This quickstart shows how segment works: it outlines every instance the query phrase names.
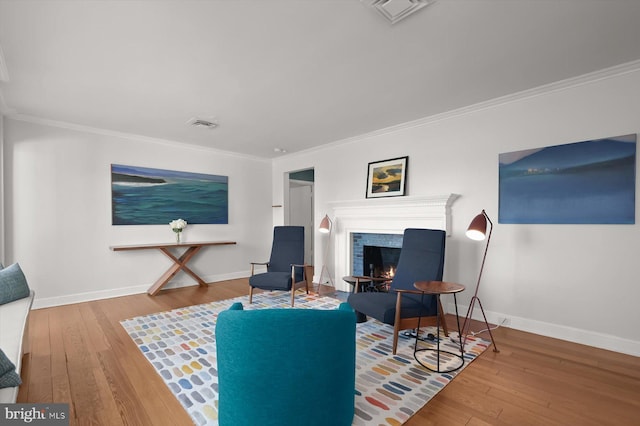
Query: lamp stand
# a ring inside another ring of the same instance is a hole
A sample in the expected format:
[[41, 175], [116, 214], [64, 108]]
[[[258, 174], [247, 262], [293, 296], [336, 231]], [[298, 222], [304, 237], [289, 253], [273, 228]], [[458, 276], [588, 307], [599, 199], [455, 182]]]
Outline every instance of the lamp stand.
[[329, 279], [329, 281], [335, 289], [335, 285], [333, 279], [327, 266], [327, 261], [330, 243], [331, 242], [332, 226], [330, 226], [328, 234], [328, 240], [325, 249], [323, 260], [323, 264], [320, 275], [318, 283], [318, 295], [320, 292], [320, 287], [323, 283], [322, 279], [325, 272]]
[[483, 258], [474, 295], [471, 300], [463, 326], [462, 331], [464, 337], [458, 337], [462, 339], [462, 348], [465, 346], [473, 312], [477, 301], [484, 319], [485, 324], [490, 335], [491, 340], [494, 347], [494, 352], [499, 352], [494, 339], [481, 302], [479, 297], [477, 296], [480, 285], [481, 279], [486, 258], [492, 232], [493, 224], [483, 209], [482, 213], [490, 224], [490, 229], [486, 244]]

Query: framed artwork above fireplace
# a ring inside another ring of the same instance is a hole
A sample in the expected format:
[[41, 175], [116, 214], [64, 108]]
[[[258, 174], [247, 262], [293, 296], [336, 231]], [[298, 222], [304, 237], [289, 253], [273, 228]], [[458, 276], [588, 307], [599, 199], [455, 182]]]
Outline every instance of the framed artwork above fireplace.
[[368, 172], [366, 198], [373, 198], [399, 196], [404, 196], [405, 192], [408, 160], [408, 156], [403, 157], [375, 162], [368, 163]]

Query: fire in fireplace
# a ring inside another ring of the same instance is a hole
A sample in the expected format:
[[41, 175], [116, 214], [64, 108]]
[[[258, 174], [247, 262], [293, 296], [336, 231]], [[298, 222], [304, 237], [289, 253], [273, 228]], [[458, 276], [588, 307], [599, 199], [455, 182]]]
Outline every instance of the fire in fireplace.
[[399, 248], [364, 245], [363, 248], [363, 269], [364, 275], [382, 278], [393, 278], [397, 265], [401, 249]]

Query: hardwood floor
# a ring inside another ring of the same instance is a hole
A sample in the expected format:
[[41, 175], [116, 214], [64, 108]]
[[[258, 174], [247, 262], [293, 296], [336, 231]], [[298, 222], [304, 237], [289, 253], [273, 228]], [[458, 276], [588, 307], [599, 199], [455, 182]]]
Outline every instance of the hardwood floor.
[[[30, 334], [31, 353], [25, 356], [18, 402], [70, 402], [71, 425], [189, 425], [192, 421], [119, 324], [121, 319], [248, 294], [247, 279], [213, 283], [207, 288], [192, 287], [163, 291], [153, 298], [143, 294], [31, 311]], [[497, 353], [487, 350], [406, 423], [410, 426], [425, 425], [637, 425], [640, 417], [640, 358], [594, 348], [500, 327], [494, 334], [501, 352]]]

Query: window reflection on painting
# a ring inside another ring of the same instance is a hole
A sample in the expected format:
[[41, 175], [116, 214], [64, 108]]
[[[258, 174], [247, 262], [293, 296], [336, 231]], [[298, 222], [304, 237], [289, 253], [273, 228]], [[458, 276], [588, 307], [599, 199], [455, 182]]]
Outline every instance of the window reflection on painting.
[[178, 217], [182, 218], [190, 224], [228, 224], [228, 176], [223, 176], [111, 164], [112, 213], [112, 225], [137, 225], [166, 224]]
[[527, 150], [499, 154], [499, 223], [526, 224], [635, 224], [635, 194], [636, 134], [627, 135]]

